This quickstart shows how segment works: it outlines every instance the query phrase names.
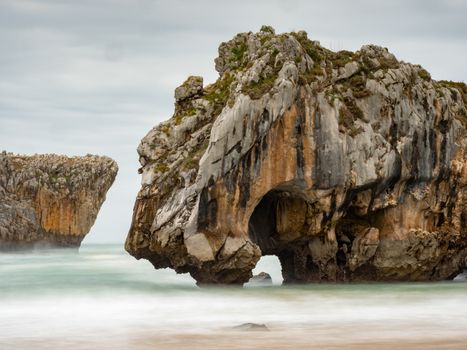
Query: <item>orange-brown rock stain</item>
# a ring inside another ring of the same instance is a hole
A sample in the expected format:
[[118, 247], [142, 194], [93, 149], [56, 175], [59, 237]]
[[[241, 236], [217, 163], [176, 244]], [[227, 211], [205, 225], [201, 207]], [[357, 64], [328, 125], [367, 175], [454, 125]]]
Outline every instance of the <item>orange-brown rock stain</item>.
[[35, 200], [35, 206], [36, 216], [42, 228], [49, 233], [56, 233], [79, 236], [86, 234], [94, 222], [91, 218], [89, 211], [92, 210], [92, 206], [86, 201], [87, 194], [83, 191], [76, 193], [71, 197], [66, 197], [60, 198], [46, 189], [42, 189], [37, 192]]
[[[263, 151], [261, 145], [256, 147], [256, 151], [251, 158], [251, 162], [255, 161], [256, 157], [260, 157], [260, 164], [257, 176], [247, 175], [247, 178], [254, 179], [249, 188], [250, 193], [245, 207], [240, 206], [240, 198], [242, 189], [238, 182], [233, 196], [229, 196], [223, 179], [216, 183], [211, 190], [212, 197], [217, 199], [217, 226], [214, 231], [227, 232], [233, 236], [247, 237], [249, 220], [255, 208], [264, 196], [271, 190], [285, 186], [296, 185], [298, 168], [297, 159], [297, 137], [302, 137], [302, 152], [304, 160], [303, 168], [304, 180], [308, 189], [312, 186], [312, 170], [314, 159], [312, 140], [312, 130], [313, 124], [312, 111], [308, 106], [301, 110], [295, 103], [289, 110], [285, 112], [282, 118], [273, 123], [270, 131], [261, 142], [275, 147], [268, 147]], [[300, 136], [294, 135], [298, 117], [304, 118], [305, 122], [299, 123], [306, 126]], [[238, 178], [240, 179], [245, 171], [253, 171], [253, 166], [249, 165], [240, 168]]]

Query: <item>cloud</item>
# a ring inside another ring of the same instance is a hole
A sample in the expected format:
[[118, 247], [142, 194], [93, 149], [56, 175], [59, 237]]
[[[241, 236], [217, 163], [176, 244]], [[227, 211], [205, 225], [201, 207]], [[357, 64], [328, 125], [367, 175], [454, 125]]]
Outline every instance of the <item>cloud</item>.
[[197, 1], [165, 0], [20, 0], [2, 0], [0, 7], [0, 148], [23, 153], [48, 152], [71, 154], [97, 153], [110, 155], [119, 161], [120, 173], [94, 228], [86, 242], [107, 241], [123, 242], [130, 222], [132, 209], [139, 183], [136, 149], [140, 139], [157, 123], [169, 117], [173, 110], [173, 90], [190, 74], [203, 75], [206, 84], [217, 78], [213, 63], [220, 42], [228, 40], [238, 32], [258, 30], [262, 24], [271, 24], [278, 32], [304, 29], [326, 47], [357, 50], [363, 44], [374, 43], [387, 47], [401, 59], [423, 65], [438, 79], [467, 80], [467, 68], [465, 64], [467, 31], [467, 2], [458, 0], [404, 0], [382, 1], [367, 0], [341, 1], [270, 0], [248, 1], [201, 0]]

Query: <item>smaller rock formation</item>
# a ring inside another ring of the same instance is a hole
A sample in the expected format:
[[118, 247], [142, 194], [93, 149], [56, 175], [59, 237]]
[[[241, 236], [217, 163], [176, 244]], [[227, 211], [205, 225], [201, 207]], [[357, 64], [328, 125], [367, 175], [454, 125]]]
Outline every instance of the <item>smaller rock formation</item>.
[[272, 283], [272, 279], [270, 275], [268, 273], [264, 272], [260, 272], [259, 274], [253, 276], [249, 281], [249, 283], [254, 284], [267, 285], [271, 285]]
[[78, 247], [94, 223], [100, 208], [104, 201], [107, 192], [114, 180], [118, 170], [116, 162], [110, 158], [90, 155], [82, 157], [69, 157], [57, 155], [45, 155], [23, 156], [2, 152], [0, 156], [0, 250], [19, 249], [26, 249], [41, 245], [56, 247]]
[[269, 331], [269, 330], [265, 324], [249, 323], [246, 323], [233, 327], [233, 330], [238, 331]]

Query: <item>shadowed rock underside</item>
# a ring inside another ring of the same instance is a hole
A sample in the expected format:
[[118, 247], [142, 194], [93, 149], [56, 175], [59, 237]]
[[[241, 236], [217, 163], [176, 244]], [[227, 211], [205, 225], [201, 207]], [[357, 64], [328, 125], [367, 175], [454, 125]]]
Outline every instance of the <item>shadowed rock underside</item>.
[[107, 192], [114, 180], [118, 170], [117, 164], [111, 158], [98, 156], [70, 157], [55, 155], [44, 155], [22, 156], [4, 152], [0, 154], [0, 250], [19, 249], [24, 249], [42, 246], [47, 247], [79, 247], [82, 240], [89, 231], [94, 223], [100, 208], [104, 201]]
[[301, 32], [276, 35], [271, 27], [263, 27], [260, 32], [239, 34], [219, 47], [219, 56], [215, 61], [220, 77], [215, 83], [204, 87], [202, 77], [191, 77], [175, 91], [175, 113], [171, 119], [153, 128], [142, 140], [138, 150], [141, 165], [142, 185], [135, 204], [132, 224], [126, 242], [126, 250], [135, 257], [148, 259], [157, 268], [170, 267], [181, 273], [188, 272], [200, 283], [245, 283], [251, 276], [251, 272], [261, 255], [277, 255], [280, 261], [285, 282], [385, 280], [436, 280], [452, 278], [462, 269], [467, 250], [466, 166], [466, 84], [447, 81], [434, 81], [423, 67], [399, 61], [385, 48], [369, 45], [356, 52], [327, 50]]

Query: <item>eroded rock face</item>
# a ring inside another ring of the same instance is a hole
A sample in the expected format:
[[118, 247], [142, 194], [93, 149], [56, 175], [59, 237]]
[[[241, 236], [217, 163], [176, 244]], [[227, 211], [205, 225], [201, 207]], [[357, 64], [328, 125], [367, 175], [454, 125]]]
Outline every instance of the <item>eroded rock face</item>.
[[3, 152], [0, 156], [0, 250], [31, 248], [39, 246], [79, 247], [82, 240], [89, 231], [94, 223], [99, 210], [105, 199], [106, 193], [112, 184], [118, 171], [117, 163], [108, 157], [91, 156], [77, 157], [68, 157], [56, 155], [45, 155], [21, 156]]
[[141, 164], [142, 186], [135, 203], [133, 220], [126, 243], [126, 250], [136, 257], [150, 260], [156, 268], [172, 267], [179, 272], [188, 272], [200, 283], [245, 283], [251, 276], [251, 271], [261, 255], [277, 255], [281, 262], [285, 282], [374, 280], [435, 280], [451, 278], [462, 270], [467, 244], [466, 86], [462, 83], [434, 81], [422, 67], [398, 61], [386, 48], [366, 45], [356, 52], [332, 52], [309, 40], [304, 32], [277, 35], [267, 28], [259, 33], [244, 33], [221, 45], [215, 67], [220, 74], [218, 81], [200, 91], [200, 79], [191, 77], [178, 89], [174, 116], [151, 130], [142, 140], [138, 150]]

